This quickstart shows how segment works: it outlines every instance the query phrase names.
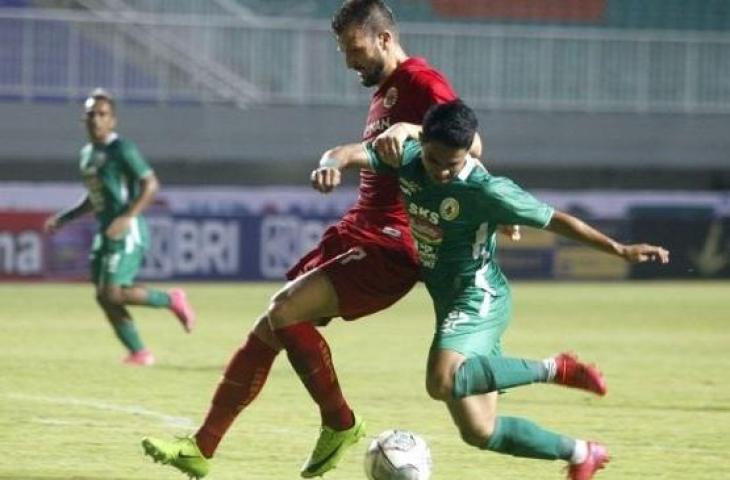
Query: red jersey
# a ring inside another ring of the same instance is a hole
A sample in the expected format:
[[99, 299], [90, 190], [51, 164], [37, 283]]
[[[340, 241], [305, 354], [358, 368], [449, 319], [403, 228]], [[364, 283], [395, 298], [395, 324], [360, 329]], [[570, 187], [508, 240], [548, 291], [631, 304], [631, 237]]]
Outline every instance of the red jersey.
[[[434, 104], [447, 102], [458, 98], [447, 79], [422, 58], [412, 57], [400, 64], [397, 68], [374, 93], [370, 105], [365, 128], [362, 137], [364, 141], [371, 140], [395, 123], [402, 122], [420, 124], [427, 110]], [[408, 226], [407, 216], [400, 199], [398, 177], [378, 174], [363, 170], [360, 174], [359, 199], [342, 220], [354, 223], [363, 229], [369, 226], [377, 228], [387, 225], [394, 226]]]
[[[406, 294], [418, 281], [420, 274], [418, 260], [408, 223], [407, 215], [400, 199], [398, 177], [362, 171], [358, 202], [338, 223], [327, 230], [319, 244], [302, 258], [286, 275], [291, 280], [318, 267], [327, 274], [337, 294], [339, 315], [348, 320], [371, 314], [388, 307]], [[400, 65], [373, 95], [363, 136], [364, 140], [370, 140], [395, 123], [404, 122], [420, 124], [426, 111], [431, 105], [455, 99], [456, 95], [445, 78], [420, 58], [410, 58]]]

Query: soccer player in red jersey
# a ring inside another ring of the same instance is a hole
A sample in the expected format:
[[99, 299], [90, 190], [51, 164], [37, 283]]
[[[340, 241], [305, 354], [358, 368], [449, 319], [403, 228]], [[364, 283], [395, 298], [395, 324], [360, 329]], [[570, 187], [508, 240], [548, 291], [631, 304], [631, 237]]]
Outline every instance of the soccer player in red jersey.
[[[231, 359], [217, 388], [205, 421], [193, 437], [169, 441], [147, 438], [142, 441], [145, 452], [156, 460], [173, 466], [187, 474], [199, 478], [207, 474], [211, 457], [239, 412], [252, 402], [263, 387], [274, 359], [283, 348], [320, 411], [322, 420], [321, 433], [314, 450], [299, 472], [306, 478], [322, 475], [336, 466], [346, 449], [365, 435], [363, 420], [352, 411], [341, 392], [327, 343], [315, 327], [336, 316], [351, 320], [385, 309], [409, 292], [419, 278], [419, 268], [406, 214], [402, 206], [397, 178], [363, 171], [361, 175], [358, 201], [339, 222], [326, 231], [319, 245], [301, 259], [287, 274], [290, 282], [274, 296], [266, 312], [261, 315], [244, 343]], [[380, 155], [396, 155], [405, 138], [389, 127], [399, 122], [419, 124], [430, 105], [454, 100], [457, 96], [445, 77], [421, 58], [408, 57], [400, 44], [392, 12], [381, 0], [348, 0], [335, 12], [332, 27], [348, 67], [356, 71], [364, 87], [377, 87], [370, 104], [363, 140], [374, 140]], [[477, 137], [470, 151], [475, 156], [481, 155], [481, 142]]]

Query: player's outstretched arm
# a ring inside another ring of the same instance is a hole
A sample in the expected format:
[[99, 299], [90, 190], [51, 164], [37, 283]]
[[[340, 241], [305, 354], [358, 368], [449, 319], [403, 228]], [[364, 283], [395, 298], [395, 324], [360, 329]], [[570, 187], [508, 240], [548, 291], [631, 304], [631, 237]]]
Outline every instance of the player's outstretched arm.
[[560, 235], [580, 242], [610, 254], [618, 256], [631, 263], [658, 262], [665, 264], [669, 262], [669, 251], [661, 247], [647, 244], [638, 244], [624, 245], [611, 238], [577, 218], [564, 212], [556, 211], [546, 229]]
[[338, 186], [341, 182], [341, 170], [353, 168], [370, 168], [365, 145], [361, 143], [355, 143], [339, 146], [328, 150], [322, 155], [318, 167], [312, 171], [310, 178], [313, 188], [323, 193], [328, 193]]
[[150, 205], [159, 189], [159, 182], [155, 174], [150, 171], [146, 176], [140, 179], [141, 187], [140, 195], [131, 203], [125, 212], [115, 218], [107, 228], [105, 234], [110, 238], [118, 238], [124, 235], [128, 228], [132, 219], [142, 213], [146, 207]]
[[44, 223], [44, 231], [48, 233], [54, 233], [61, 228], [67, 223], [81, 216], [93, 211], [93, 206], [89, 198], [88, 194], [85, 194], [76, 204], [69, 208], [61, 211], [47, 218]]

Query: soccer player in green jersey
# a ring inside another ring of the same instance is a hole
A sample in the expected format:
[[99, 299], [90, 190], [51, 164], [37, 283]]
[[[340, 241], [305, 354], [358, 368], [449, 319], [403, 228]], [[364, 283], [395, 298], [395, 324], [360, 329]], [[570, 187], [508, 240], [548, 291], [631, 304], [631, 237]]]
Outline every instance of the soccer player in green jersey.
[[457, 100], [432, 107], [425, 115], [422, 128], [405, 124], [400, 128], [421, 139], [406, 141], [400, 149], [396, 141], [393, 152], [380, 154], [368, 143], [346, 145], [327, 151], [311, 177], [314, 188], [327, 193], [340, 183], [340, 170], [349, 167], [367, 168], [376, 172], [397, 175], [419, 255], [424, 281], [434, 304], [437, 324], [427, 363], [427, 391], [433, 399], [444, 401], [465, 442], [478, 448], [516, 456], [540, 459], [561, 459], [568, 462], [568, 479], [589, 480], [609, 461], [607, 451], [601, 443], [585, 441], [549, 431], [524, 418], [497, 415], [497, 391], [538, 382], [558, 384], [604, 395], [607, 387], [597, 367], [582, 363], [573, 355], [565, 353], [543, 360], [503, 357], [500, 339], [509, 322], [511, 314], [511, 298], [509, 284], [495, 260], [496, 232], [498, 226], [516, 224], [549, 230], [630, 262], [669, 262], [669, 252], [661, 247], [644, 244], [623, 245], [574, 217], [542, 203], [508, 179], [491, 175], [467, 153], [477, 128], [476, 116], [468, 106]]
[[96, 298], [119, 339], [129, 352], [122, 362], [127, 364], [148, 366], [156, 362], [153, 354], [145, 348], [127, 306], [138, 305], [171, 309], [186, 331], [190, 332], [195, 323], [194, 313], [181, 289], [163, 291], [144, 287], [134, 282], [148, 244], [148, 231], [142, 212], [152, 201], [159, 188], [158, 178], [133, 143], [114, 132], [116, 124], [115, 102], [109, 93], [102, 89], [95, 89], [84, 103], [85, 121], [89, 142], [80, 151], [80, 171], [87, 191], [77, 204], [50, 217], [45, 224], [46, 231], [52, 234], [68, 222], [93, 211], [100, 227], [93, 241], [91, 256], [91, 276], [96, 289]]

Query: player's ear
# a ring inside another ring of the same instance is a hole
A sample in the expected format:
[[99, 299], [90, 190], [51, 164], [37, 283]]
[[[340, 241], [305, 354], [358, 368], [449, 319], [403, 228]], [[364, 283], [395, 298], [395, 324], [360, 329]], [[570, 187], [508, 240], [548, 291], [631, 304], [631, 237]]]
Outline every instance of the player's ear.
[[392, 42], [394, 37], [392, 32], [388, 30], [384, 30], [378, 34], [378, 41], [380, 45], [381, 48], [384, 49], [388, 47]]

